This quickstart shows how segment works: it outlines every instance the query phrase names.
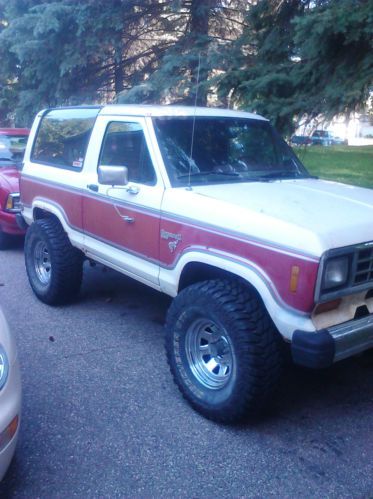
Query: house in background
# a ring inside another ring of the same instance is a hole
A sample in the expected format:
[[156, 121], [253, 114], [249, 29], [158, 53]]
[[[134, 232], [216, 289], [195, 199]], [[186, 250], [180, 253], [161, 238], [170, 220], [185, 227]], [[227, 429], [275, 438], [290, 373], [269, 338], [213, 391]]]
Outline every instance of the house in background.
[[349, 145], [373, 145], [373, 109], [372, 105], [373, 97], [373, 92], [364, 112], [357, 112], [353, 113], [347, 117], [343, 115], [337, 116], [330, 120], [324, 119], [326, 117], [320, 116], [311, 120], [302, 119], [295, 133], [297, 135], [301, 135], [310, 136], [314, 130], [327, 130], [339, 137], [347, 141]]

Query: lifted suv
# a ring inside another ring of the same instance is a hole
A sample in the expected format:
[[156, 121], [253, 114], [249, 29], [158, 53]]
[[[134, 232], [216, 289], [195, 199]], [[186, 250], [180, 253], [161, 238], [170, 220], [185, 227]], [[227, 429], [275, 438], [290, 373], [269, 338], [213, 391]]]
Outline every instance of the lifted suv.
[[39, 113], [34, 123], [26, 152], [21, 181], [22, 215], [29, 226], [25, 243], [26, 268], [31, 286], [38, 298], [48, 304], [67, 302], [77, 296], [81, 284], [83, 259], [87, 258], [104, 264], [174, 297], [166, 322], [166, 346], [168, 361], [176, 383], [191, 405], [207, 417], [218, 421], [232, 422], [259, 410], [268, 402], [281, 374], [284, 341], [290, 343], [294, 362], [311, 367], [325, 367], [373, 346], [373, 191], [319, 180], [309, 175], [299, 160], [264, 118], [253, 114], [217, 109], [145, 106], [108, 106], [103, 108], [71, 108], [47, 110]]

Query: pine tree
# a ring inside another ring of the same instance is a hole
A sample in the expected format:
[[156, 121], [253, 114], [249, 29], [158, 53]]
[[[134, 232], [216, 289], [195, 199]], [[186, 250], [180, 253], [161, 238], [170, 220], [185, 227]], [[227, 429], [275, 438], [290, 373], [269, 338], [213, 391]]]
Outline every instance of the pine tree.
[[178, 1], [174, 0], [170, 5], [170, 12], [173, 12], [173, 17], [179, 27], [180, 34], [177, 39], [158, 62], [158, 67], [149, 77], [145, 76], [138, 86], [133, 87], [129, 92], [123, 92], [118, 98], [118, 102], [153, 102], [193, 104], [207, 105], [209, 95], [216, 95], [215, 82], [219, 73], [223, 72], [221, 53], [229, 47], [242, 30], [242, 20], [250, 2], [239, 0], [224, 1], [220, 0], [192, 0]]
[[291, 133], [298, 117], [306, 115], [311, 118], [320, 114], [331, 116], [341, 113], [347, 114], [365, 103], [373, 86], [373, 0], [262, 0], [250, 9], [246, 19], [247, 25], [231, 51], [224, 55], [232, 61], [219, 83], [219, 92], [227, 94], [231, 92], [235, 105], [259, 112], [272, 119], [273, 123], [284, 133]]
[[290, 133], [298, 116], [330, 115], [354, 111], [365, 102], [373, 85], [373, 0], [158, 0], [107, 0], [101, 3], [94, 0], [0, 0], [0, 120], [4, 125], [9, 114], [14, 114], [18, 125], [29, 125], [35, 113], [42, 108], [59, 105], [110, 102], [117, 98], [119, 102], [150, 102], [225, 105], [256, 111], [270, 118], [282, 132]]
[[7, 4], [4, 0], [0, 2], [9, 24], [0, 35], [0, 44], [3, 48], [4, 59], [16, 57], [18, 71], [5, 70], [1, 73], [10, 81], [17, 94], [16, 114], [19, 123], [29, 124], [35, 113], [42, 108], [59, 105], [107, 102], [124, 89], [131, 87], [143, 79], [144, 73], [151, 73], [162, 54], [174, 41], [175, 37], [172, 33], [167, 37], [161, 35], [171, 30], [168, 18], [164, 14], [169, 2], [154, 2], [150, 0], [135, 1], [131, 0], [106, 0], [104, 4], [93, 0], [76, 2], [72, 0], [50, 1], [26, 1]]

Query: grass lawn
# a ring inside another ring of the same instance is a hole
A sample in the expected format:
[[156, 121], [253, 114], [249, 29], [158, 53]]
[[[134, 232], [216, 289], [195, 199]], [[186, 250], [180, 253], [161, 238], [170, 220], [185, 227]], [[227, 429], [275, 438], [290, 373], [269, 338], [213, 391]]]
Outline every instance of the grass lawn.
[[357, 185], [370, 188], [373, 188], [373, 146], [331, 146], [327, 147], [319, 146], [312, 146], [308, 147], [294, 147], [296, 153], [311, 174], [315, 175], [321, 178]]

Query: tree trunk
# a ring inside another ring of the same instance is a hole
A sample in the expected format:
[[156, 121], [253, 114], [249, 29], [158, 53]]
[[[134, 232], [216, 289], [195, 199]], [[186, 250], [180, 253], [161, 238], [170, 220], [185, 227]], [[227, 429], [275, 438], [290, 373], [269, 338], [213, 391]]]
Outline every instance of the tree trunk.
[[187, 42], [191, 45], [191, 51], [194, 56], [189, 66], [191, 75], [191, 85], [188, 102], [193, 105], [196, 101], [198, 105], [206, 106], [207, 102], [207, 90], [204, 84], [207, 80], [208, 74], [204, 60], [206, 58], [209, 42], [209, 24], [211, 9], [217, 5], [218, 0], [205, 0], [202, 2], [199, 0], [192, 0], [190, 10], [190, 35]]
[[119, 95], [119, 93], [123, 91], [124, 87], [124, 70], [123, 66], [121, 49], [115, 48], [114, 49], [114, 53], [113, 57], [114, 61], [114, 86], [115, 96]]

